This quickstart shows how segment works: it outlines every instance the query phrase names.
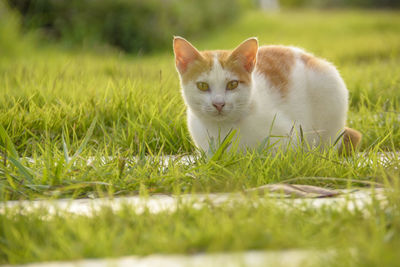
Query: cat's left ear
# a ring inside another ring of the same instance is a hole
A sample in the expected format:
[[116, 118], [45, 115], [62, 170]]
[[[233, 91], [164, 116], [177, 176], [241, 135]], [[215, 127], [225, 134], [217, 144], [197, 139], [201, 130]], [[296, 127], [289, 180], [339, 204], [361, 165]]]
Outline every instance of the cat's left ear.
[[242, 64], [245, 70], [249, 72], [252, 72], [256, 63], [256, 59], [258, 50], [258, 41], [256, 37], [253, 37], [248, 39], [243, 42], [236, 48], [234, 50], [231, 54], [230, 59], [237, 61], [241, 64]]
[[176, 66], [179, 72], [182, 74], [187, 70], [188, 65], [189, 65], [195, 61], [202, 58], [199, 51], [189, 42], [183, 38], [181, 37], [174, 37], [173, 43], [173, 47], [175, 56]]

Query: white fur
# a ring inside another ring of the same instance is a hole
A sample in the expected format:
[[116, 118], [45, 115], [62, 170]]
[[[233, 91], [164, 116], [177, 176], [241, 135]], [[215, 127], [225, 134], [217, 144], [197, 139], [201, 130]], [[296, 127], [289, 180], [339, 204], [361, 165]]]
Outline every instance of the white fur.
[[[203, 74], [195, 80], [182, 85], [182, 93], [188, 108], [187, 113], [189, 131], [196, 145], [205, 151], [209, 149], [210, 139], [222, 140], [231, 129], [236, 129], [238, 133], [238, 140], [240, 148], [255, 148], [269, 136], [273, 136], [270, 140], [297, 145], [301, 130], [308, 144], [314, 146], [321, 143], [321, 147], [325, 147], [333, 143], [345, 126], [348, 102], [348, 93], [345, 84], [335, 67], [326, 61], [321, 61], [325, 68], [321, 70], [306, 67], [299, 56], [305, 52], [297, 48], [291, 47], [296, 59], [295, 64], [291, 69], [289, 86], [287, 95], [282, 97], [277, 89], [273, 88], [266, 77], [256, 69], [252, 72], [252, 83], [250, 88], [242, 84], [236, 89], [229, 91], [225, 90], [227, 81], [239, 79], [234, 74], [222, 68], [217, 59], [215, 59], [212, 70]], [[212, 100], [217, 101], [225, 100], [226, 104], [221, 115], [212, 105]], [[210, 86], [210, 92], [203, 92], [197, 89], [196, 85], [198, 81], [207, 82]]]

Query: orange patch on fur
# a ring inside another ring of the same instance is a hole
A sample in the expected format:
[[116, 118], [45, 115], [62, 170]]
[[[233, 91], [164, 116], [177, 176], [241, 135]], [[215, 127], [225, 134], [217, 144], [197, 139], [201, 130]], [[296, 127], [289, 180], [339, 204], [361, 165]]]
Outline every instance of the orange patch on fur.
[[295, 58], [293, 52], [288, 48], [280, 46], [264, 46], [259, 48], [257, 57], [256, 70], [264, 74], [273, 86], [277, 88], [280, 92], [282, 96], [286, 95], [288, 91], [289, 81], [289, 75], [292, 68], [295, 62]]
[[347, 155], [351, 155], [353, 151], [355, 151], [357, 147], [358, 147], [360, 143], [362, 138], [362, 134], [356, 130], [349, 128], [346, 127], [344, 131], [342, 142], [342, 145], [339, 151], [341, 153]]
[[300, 58], [302, 58], [301, 59], [307, 68], [308, 67], [314, 69], [323, 69], [325, 66], [324, 61], [321, 60], [309, 54], [303, 53]]
[[205, 72], [207, 72], [211, 70], [213, 64], [213, 60], [212, 53], [208, 51], [204, 51], [199, 54], [203, 57], [195, 61], [188, 66], [187, 71], [183, 74], [181, 76], [183, 84], [193, 80], [200, 75]]
[[247, 84], [249, 84], [251, 80], [251, 73], [247, 72], [241, 63], [237, 61], [230, 58], [229, 58], [232, 53], [232, 51], [220, 50], [221, 51], [217, 51], [218, 59], [218, 60], [222, 67], [223, 68], [237, 75], [239, 80], [239, 82]]
[[200, 51], [202, 58], [197, 60], [188, 66], [187, 70], [182, 76], [183, 84], [193, 80], [197, 77], [203, 73], [211, 70], [214, 63], [214, 58], [216, 54], [222, 68], [227, 70], [237, 75], [240, 82], [244, 83], [249, 84], [251, 80], [251, 73], [245, 70], [243, 66], [238, 62], [229, 58], [232, 52], [233, 51], [227, 50], [216, 50], [212, 51]]

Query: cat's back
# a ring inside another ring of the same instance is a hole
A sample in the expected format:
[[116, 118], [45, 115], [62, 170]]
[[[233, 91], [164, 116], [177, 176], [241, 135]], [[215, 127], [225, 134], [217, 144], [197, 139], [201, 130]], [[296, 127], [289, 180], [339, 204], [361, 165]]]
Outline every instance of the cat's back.
[[324, 76], [337, 76], [337, 72], [334, 66], [330, 63], [323, 59], [318, 58], [307, 52], [301, 49], [296, 47], [277, 45], [268, 45], [266, 46], [261, 46], [258, 51], [255, 73], [263, 77], [268, 81], [269, 85], [283, 97], [288, 95], [291, 90], [296, 90], [295, 84], [303, 83], [314, 75], [314, 77], [319, 75]]
[[260, 114], [270, 112], [271, 108], [274, 108], [274, 112], [284, 114], [292, 121], [296, 121], [302, 125], [304, 129], [311, 131], [313, 129], [324, 129], [333, 137], [344, 125], [347, 111], [348, 93], [344, 82], [336, 68], [326, 60], [318, 58], [307, 52], [299, 48], [287, 46], [272, 45], [259, 47], [256, 66], [254, 73], [255, 89], [255, 100], [258, 104]]

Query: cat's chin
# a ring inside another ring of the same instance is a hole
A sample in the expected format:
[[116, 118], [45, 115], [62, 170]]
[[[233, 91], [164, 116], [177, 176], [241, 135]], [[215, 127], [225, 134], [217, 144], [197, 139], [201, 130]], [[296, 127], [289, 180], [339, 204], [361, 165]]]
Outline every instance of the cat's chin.
[[209, 114], [207, 117], [209, 121], [220, 122], [228, 122], [235, 121], [234, 116], [231, 115], [233, 114], [225, 113], [217, 113], [215, 114]]
[[216, 121], [218, 122], [225, 121], [227, 120], [229, 116], [228, 116], [224, 114], [217, 114], [213, 116], [211, 116], [211, 119]]

